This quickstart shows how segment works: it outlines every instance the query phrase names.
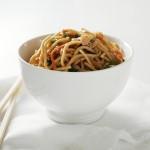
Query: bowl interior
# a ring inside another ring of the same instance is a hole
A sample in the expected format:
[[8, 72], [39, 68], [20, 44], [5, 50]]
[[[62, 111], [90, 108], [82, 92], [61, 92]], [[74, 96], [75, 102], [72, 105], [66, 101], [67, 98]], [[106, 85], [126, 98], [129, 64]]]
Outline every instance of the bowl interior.
[[41, 42], [46, 36], [47, 35], [42, 35], [44, 36], [37, 37], [27, 41], [28, 42], [23, 43], [19, 49], [19, 55], [24, 61], [28, 62], [31, 56], [34, 54], [35, 50], [38, 50], [41, 44]]

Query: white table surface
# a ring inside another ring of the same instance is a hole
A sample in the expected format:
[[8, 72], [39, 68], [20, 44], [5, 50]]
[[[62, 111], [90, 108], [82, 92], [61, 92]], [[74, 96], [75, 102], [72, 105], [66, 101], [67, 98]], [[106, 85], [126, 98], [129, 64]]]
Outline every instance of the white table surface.
[[84, 27], [93, 30], [102, 31], [108, 34], [114, 35], [129, 42], [134, 49], [135, 53], [134, 61], [132, 70], [131, 74], [133, 77], [143, 81], [150, 84], [150, 57], [150, 16], [150, 1], [148, 0], [106, 0], [40, 0], [15, 0], [11, 1], [5, 0], [0, 0], [0, 78], [15, 75], [19, 73], [19, 67], [17, 59], [17, 50], [20, 44], [26, 40], [35, 36], [43, 34], [57, 31], [65, 27], [79, 28]]

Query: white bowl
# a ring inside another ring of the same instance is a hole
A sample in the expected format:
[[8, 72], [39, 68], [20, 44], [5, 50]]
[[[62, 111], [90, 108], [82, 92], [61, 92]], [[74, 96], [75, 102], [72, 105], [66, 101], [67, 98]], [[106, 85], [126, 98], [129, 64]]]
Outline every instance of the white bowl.
[[125, 42], [113, 37], [107, 36], [110, 40], [117, 42], [124, 51], [126, 57], [124, 62], [111, 68], [96, 71], [84, 72], [66, 72], [54, 71], [45, 69], [31, 65], [27, 62], [32, 54], [33, 54], [35, 49], [39, 48], [40, 44], [40, 40], [45, 36], [41, 36], [30, 40], [24, 43], [19, 49], [19, 58], [21, 66], [22, 76], [25, 84], [28, 90], [33, 97], [40, 103], [45, 106], [49, 114], [52, 119], [58, 122], [65, 123], [88, 123], [96, 120], [100, 118], [103, 113], [105, 108], [113, 101], [114, 101], [124, 88], [128, 78], [132, 59], [133, 52], [130, 46]]

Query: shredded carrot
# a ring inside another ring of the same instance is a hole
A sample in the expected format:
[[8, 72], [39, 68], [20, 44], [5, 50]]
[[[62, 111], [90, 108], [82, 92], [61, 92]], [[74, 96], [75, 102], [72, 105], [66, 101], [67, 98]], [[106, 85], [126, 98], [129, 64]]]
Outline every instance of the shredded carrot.
[[60, 53], [60, 51], [64, 46], [64, 44], [60, 46], [56, 46], [50, 56], [51, 58], [52, 64], [51, 69], [55, 70], [56, 69], [56, 65], [55, 58], [54, 58], [56, 54]]
[[123, 59], [123, 57], [122, 53], [118, 51], [114, 51], [113, 53], [114, 55], [117, 59], [117, 61], [118, 59], [121, 63]]
[[104, 36], [105, 35], [99, 33], [97, 34], [96, 35], [97, 39], [98, 39], [104, 44], [105, 43]]

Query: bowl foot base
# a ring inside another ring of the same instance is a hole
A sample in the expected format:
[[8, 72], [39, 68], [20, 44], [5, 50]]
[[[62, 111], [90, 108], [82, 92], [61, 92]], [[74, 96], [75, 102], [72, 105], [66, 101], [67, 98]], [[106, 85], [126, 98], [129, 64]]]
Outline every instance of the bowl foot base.
[[62, 113], [58, 113], [51, 111], [46, 111], [48, 112], [48, 116], [54, 121], [58, 123], [71, 124], [78, 124], [83, 123], [81, 124], [86, 124], [94, 122], [102, 117], [105, 111], [106, 110], [98, 110], [96, 111], [80, 115], [74, 114], [70, 114], [70, 115]]

